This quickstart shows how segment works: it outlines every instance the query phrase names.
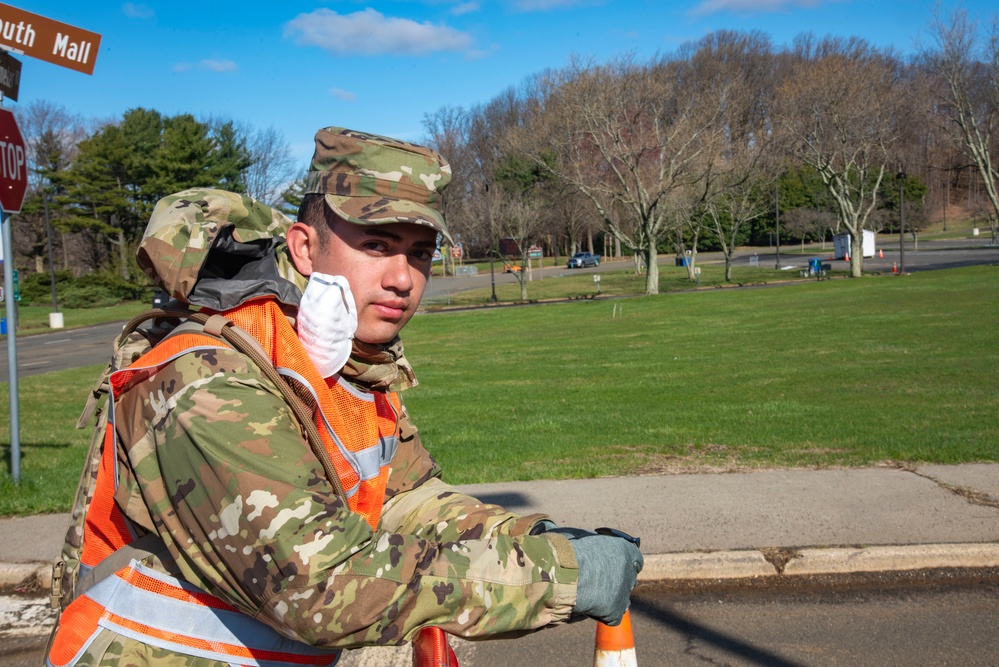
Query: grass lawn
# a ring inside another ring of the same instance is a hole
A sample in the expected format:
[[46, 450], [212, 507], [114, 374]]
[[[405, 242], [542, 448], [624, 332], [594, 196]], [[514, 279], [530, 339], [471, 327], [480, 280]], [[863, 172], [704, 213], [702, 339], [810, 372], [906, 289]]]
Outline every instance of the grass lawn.
[[[914, 274], [903, 279], [887, 276], [739, 290], [711, 290], [646, 297], [575, 301], [539, 306], [422, 314], [406, 330], [407, 351], [422, 383], [404, 396], [428, 447], [444, 466], [447, 480], [458, 483], [782, 466], [859, 466], [893, 462], [999, 461], [999, 349], [995, 344], [999, 321], [999, 268], [976, 267]], [[0, 515], [68, 510], [90, 433], [72, 428], [99, 367], [21, 378], [22, 484], [16, 489], [10, 481], [7, 409], [0, 410], [0, 434], [5, 464], [0, 472]]]
[[[527, 301], [540, 301], [556, 299], [584, 299], [599, 296], [631, 296], [645, 292], [645, 275], [637, 275], [630, 269], [601, 270], [599, 286], [594, 280], [594, 274], [564, 268], [559, 274], [548, 274], [542, 278], [536, 277], [527, 283]], [[802, 279], [798, 269], [782, 271], [774, 269], [772, 263], [767, 267], [748, 267], [744, 257], [741, 262], [733, 267], [731, 284], [724, 281], [724, 266], [719, 264], [706, 264], [701, 267], [700, 284], [690, 281], [685, 267], [659, 265], [660, 293], [689, 290], [699, 287], [732, 287], [742, 285], [765, 285]], [[491, 295], [491, 286], [449, 295], [436, 295], [423, 301], [431, 309], [438, 306], [488, 305]], [[496, 285], [497, 298], [500, 303], [514, 303], [522, 301], [519, 282]], [[831, 276], [847, 276], [849, 270], [833, 271]], [[807, 262], [799, 258], [796, 263], [802, 268]], [[449, 278], [446, 280], [463, 280], [460, 278]], [[813, 251], [808, 256], [817, 256]]]
[[[65, 328], [74, 328], [115, 321], [126, 321], [151, 307], [149, 300], [128, 302], [105, 308], [60, 308], [63, 318]], [[52, 331], [49, 325], [49, 315], [53, 312], [51, 305], [32, 305], [26, 306], [18, 305], [19, 324], [18, 335], [29, 335], [37, 333], [47, 333]]]

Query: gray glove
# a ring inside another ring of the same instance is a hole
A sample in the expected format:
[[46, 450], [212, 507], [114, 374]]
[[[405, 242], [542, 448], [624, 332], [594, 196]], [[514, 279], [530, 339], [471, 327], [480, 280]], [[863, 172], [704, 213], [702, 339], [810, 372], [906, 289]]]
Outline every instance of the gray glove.
[[544, 526], [536, 527], [536, 531], [560, 534], [568, 538], [574, 549], [579, 567], [577, 600], [572, 613], [588, 616], [611, 626], [618, 625], [630, 603], [630, 594], [637, 581], [637, 574], [641, 571], [644, 561], [638, 546], [638, 540], [618, 531], [607, 529], [600, 529], [596, 532], [572, 528]]

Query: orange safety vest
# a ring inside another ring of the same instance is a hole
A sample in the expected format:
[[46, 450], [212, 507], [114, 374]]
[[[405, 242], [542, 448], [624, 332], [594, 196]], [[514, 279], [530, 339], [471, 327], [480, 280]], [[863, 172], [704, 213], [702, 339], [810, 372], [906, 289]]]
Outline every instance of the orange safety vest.
[[[133, 561], [125, 568], [93, 585], [64, 609], [47, 660], [51, 667], [72, 666], [103, 628], [169, 650], [246, 666], [333, 665], [341, 652], [317, 648], [289, 639], [197, 587]], [[315, 399], [314, 421], [352, 510], [361, 514], [374, 529], [381, 513], [390, 463], [397, 447], [398, 396], [391, 394], [361, 392], [336, 378], [322, 379], [276, 301], [255, 300], [222, 314], [256, 339], [279, 373], [306, 386]], [[114, 399], [178, 357], [199, 349], [232, 347], [214, 336], [198, 332], [183, 332], [170, 336], [126, 368], [111, 374], [110, 410], [93, 497], [87, 509], [80, 560], [82, 573], [90, 570], [115, 551], [133, 542], [136, 534], [113, 497], [117, 483], [118, 452], [114, 421]]]

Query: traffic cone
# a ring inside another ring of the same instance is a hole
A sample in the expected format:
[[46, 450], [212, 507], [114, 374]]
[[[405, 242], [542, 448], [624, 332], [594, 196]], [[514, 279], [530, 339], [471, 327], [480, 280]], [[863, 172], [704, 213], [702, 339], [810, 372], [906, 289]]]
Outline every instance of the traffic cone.
[[413, 642], [413, 667], [459, 667], [455, 654], [448, 642], [446, 633], [437, 627], [424, 627], [418, 633]]
[[595, 642], [594, 667], [637, 667], [637, 661], [630, 617], [630, 612], [626, 611], [620, 624], [614, 627], [598, 622]]
[[897, 274], [898, 270], [897, 271], [897, 266], [895, 261], [893, 261], [893, 274]]
[[879, 258], [884, 258], [883, 249], [879, 249]]
[[844, 259], [848, 262], [850, 261], [850, 257], [848, 253], [846, 253]]

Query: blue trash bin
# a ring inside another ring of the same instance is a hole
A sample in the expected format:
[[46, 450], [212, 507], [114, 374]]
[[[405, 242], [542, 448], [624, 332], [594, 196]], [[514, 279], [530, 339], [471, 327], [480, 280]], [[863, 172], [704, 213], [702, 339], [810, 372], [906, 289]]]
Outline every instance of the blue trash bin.
[[821, 275], [821, 259], [817, 258], [810, 258], [809, 261], [809, 271], [811, 275]]
[[6, 335], [7, 333], [7, 325], [6, 318], [0, 318], [0, 335]]

